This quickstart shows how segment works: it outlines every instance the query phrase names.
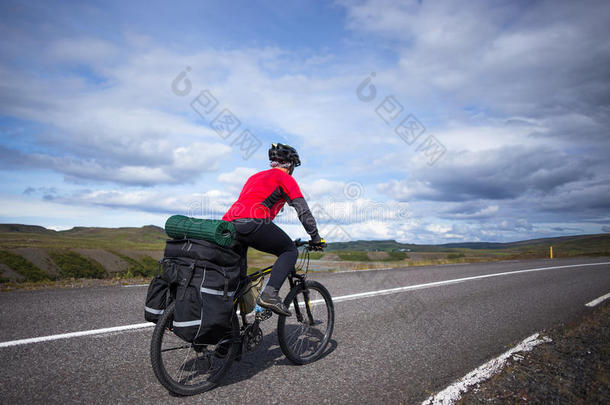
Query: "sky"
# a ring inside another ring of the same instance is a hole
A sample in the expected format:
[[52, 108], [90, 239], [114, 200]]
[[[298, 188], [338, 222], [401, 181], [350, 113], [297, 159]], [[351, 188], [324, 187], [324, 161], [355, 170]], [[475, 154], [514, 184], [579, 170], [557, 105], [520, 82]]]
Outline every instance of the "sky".
[[[251, 174], [268, 169], [267, 150], [273, 142], [287, 143], [297, 149], [303, 163], [294, 173], [327, 241], [390, 239], [411, 243], [443, 243], [469, 241], [503, 242], [554, 236], [610, 232], [610, 27], [610, 4], [606, 1], [290, 1], [221, 1], [147, 2], [15, 1], [0, 2], [0, 223], [26, 223], [59, 230], [80, 226], [116, 227], [154, 225], [163, 226], [168, 217], [175, 214], [220, 219]], [[292, 238], [307, 236], [289, 206], [275, 220]]]

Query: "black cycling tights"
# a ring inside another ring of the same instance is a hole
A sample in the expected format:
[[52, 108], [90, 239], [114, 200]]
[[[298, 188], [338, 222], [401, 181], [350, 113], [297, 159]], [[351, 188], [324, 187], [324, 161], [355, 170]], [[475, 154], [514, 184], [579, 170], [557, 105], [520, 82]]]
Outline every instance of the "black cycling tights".
[[[278, 290], [280, 289], [283, 283], [295, 266], [298, 256], [298, 251], [292, 239], [280, 228], [272, 222], [268, 220], [241, 219], [234, 221], [235, 227], [238, 234], [238, 238], [241, 243], [261, 251], [275, 255], [277, 259], [273, 266], [268, 284]], [[244, 253], [248, 249], [244, 249]]]

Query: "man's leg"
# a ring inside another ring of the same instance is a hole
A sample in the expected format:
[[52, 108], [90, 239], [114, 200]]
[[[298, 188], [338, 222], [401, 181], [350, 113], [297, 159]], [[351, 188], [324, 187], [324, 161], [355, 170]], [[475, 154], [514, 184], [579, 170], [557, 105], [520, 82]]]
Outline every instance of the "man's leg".
[[294, 267], [298, 257], [298, 251], [294, 243], [284, 231], [272, 222], [268, 222], [261, 225], [259, 229], [251, 234], [244, 237], [248, 245], [258, 250], [275, 255], [277, 259], [273, 266], [270, 280], [268, 284], [279, 290], [287, 277]]
[[298, 251], [294, 243], [287, 234], [276, 225], [271, 222], [266, 222], [257, 230], [244, 238], [247, 241], [248, 245], [264, 252], [276, 255], [278, 258], [274, 264], [271, 272], [271, 276], [266, 288], [261, 296], [260, 305], [271, 309], [275, 312], [284, 315], [290, 315], [290, 313], [285, 307], [281, 299], [278, 295], [278, 292], [285, 280], [294, 267], [298, 256]]

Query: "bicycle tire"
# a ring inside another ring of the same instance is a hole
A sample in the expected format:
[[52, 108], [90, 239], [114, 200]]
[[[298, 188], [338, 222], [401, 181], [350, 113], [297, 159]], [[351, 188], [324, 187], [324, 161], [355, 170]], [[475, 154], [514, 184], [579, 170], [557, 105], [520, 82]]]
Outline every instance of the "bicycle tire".
[[[171, 303], [157, 323], [152, 335], [150, 351], [151, 362], [154, 373], [158, 380], [168, 391], [181, 396], [187, 396], [199, 394], [214, 388], [227, 373], [239, 350], [239, 325], [236, 314], [233, 312], [230, 336], [225, 337], [225, 346], [228, 350], [224, 354], [224, 348], [217, 349], [220, 345], [200, 345], [186, 342], [172, 333], [171, 328], [173, 318], [175, 303]], [[212, 369], [212, 363], [218, 364], [218, 368]], [[206, 361], [208, 365], [207, 370], [210, 376], [206, 376]], [[201, 381], [195, 381], [198, 377]], [[229, 342], [227, 348], [227, 338]], [[175, 372], [180, 373], [175, 376]]]
[[[279, 343], [282, 351], [287, 358], [294, 363], [299, 365], [311, 363], [322, 356], [331, 338], [334, 326], [334, 307], [330, 293], [323, 285], [315, 281], [306, 281], [295, 286], [285, 298], [284, 303], [292, 313], [291, 317], [280, 316], [277, 325]], [[298, 320], [294, 302], [297, 298], [299, 310], [303, 316], [302, 322]], [[305, 291], [309, 294], [310, 307], [308, 313], [305, 301]], [[308, 350], [311, 342], [315, 344], [317, 339], [318, 345], [313, 347], [310, 354]], [[322, 298], [312, 299], [313, 291]], [[322, 331], [313, 328], [323, 323]], [[311, 313], [314, 323], [309, 320], [309, 313]], [[308, 342], [305, 346], [306, 338]]]

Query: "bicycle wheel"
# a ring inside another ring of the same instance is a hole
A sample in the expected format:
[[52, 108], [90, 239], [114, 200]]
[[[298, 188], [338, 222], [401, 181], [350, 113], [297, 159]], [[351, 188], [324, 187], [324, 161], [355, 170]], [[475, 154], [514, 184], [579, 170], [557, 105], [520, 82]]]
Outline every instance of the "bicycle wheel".
[[327, 346], [331, 338], [334, 325], [334, 307], [330, 294], [322, 284], [314, 281], [306, 281], [304, 284], [300, 283], [289, 292], [284, 302], [292, 313], [290, 317], [280, 316], [278, 320], [278, 338], [281, 349], [285, 356], [295, 364], [307, 364], [320, 358]]
[[229, 369], [239, 349], [239, 325], [235, 313], [232, 318], [232, 329], [215, 344], [203, 344], [187, 343], [172, 332], [172, 327], [175, 303], [172, 303], [165, 311], [162, 317], [158, 322], [153, 332], [150, 351], [152, 367], [157, 378], [162, 385], [171, 392], [184, 396], [198, 394], [210, 390], [219, 382]]

